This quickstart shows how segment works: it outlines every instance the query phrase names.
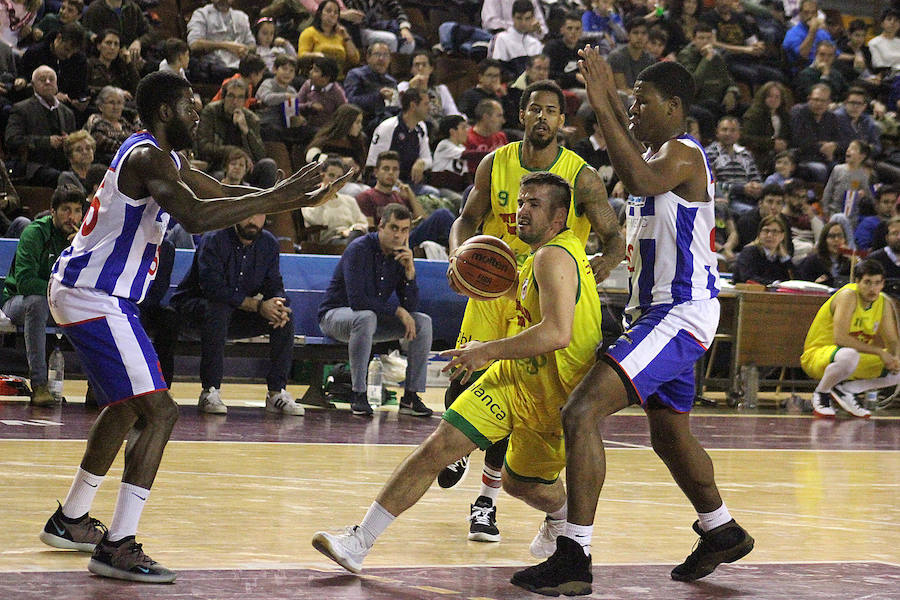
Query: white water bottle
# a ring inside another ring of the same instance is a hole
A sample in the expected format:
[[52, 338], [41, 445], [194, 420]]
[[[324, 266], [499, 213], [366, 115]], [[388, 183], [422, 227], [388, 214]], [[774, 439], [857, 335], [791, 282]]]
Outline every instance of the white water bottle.
[[367, 383], [367, 397], [369, 405], [373, 408], [381, 407], [382, 401], [383, 377], [383, 366], [379, 355], [375, 355], [370, 362], [368, 366]]
[[51, 394], [54, 398], [58, 400], [62, 398], [64, 378], [64, 372], [65, 366], [63, 353], [57, 345], [50, 356], [48, 364], [48, 387]]

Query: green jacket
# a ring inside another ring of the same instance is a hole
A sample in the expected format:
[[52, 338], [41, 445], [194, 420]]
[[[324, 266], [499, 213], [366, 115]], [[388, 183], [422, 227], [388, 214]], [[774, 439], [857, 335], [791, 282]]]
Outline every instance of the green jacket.
[[53, 226], [52, 215], [48, 215], [35, 220], [24, 229], [20, 237], [12, 263], [9, 269], [0, 300], [0, 307], [13, 295], [46, 295], [51, 270], [60, 253], [70, 246], [70, 242], [62, 232]]
[[716, 53], [711, 60], [706, 59], [692, 43], [684, 47], [677, 55], [676, 60], [686, 68], [694, 76], [696, 88], [695, 99], [700, 100], [714, 100], [717, 104], [721, 102], [727, 90], [735, 85], [724, 60], [720, 54]]

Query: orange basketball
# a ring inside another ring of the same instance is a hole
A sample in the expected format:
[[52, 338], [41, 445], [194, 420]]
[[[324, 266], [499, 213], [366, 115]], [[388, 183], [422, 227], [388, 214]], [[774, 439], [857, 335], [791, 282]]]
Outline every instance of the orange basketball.
[[517, 277], [517, 263], [513, 251], [503, 240], [489, 235], [479, 235], [469, 239], [458, 248], [451, 269], [452, 274], [459, 288], [468, 296], [477, 300], [490, 300], [503, 295], [515, 284]]

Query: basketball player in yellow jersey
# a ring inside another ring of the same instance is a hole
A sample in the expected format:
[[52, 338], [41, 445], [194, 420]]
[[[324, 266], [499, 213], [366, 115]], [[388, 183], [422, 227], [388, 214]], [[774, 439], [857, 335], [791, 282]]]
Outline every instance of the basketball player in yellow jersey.
[[811, 378], [820, 380], [814, 392], [812, 400], [814, 415], [821, 418], [834, 418], [835, 410], [832, 401], [855, 417], [867, 418], [871, 413], [857, 402], [855, 395], [867, 391], [895, 385], [900, 381], [900, 346], [898, 342], [897, 321], [891, 301], [882, 292], [884, 281], [883, 265], [874, 260], [865, 260], [855, 270], [855, 282], [844, 286], [828, 299], [818, 312], [807, 334], [801, 361], [802, 368]]
[[[624, 258], [625, 246], [615, 213], [610, 206], [602, 179], [582, 158], [557, 144], [557, 132], [565, 123], [563, 94], [556, 82], [545, 80], [533, 83], [524, 90], [520, 102], [519, 117], [525, 132], [523, 141], [508, 144], [487, 155], [477, 167], [474, 185], [458, 218], [449, 232], [451, 254], [481, 226], [484, 233], [504, 239], [516, 253], [520, 267], [531, 250], [516, 235], [516, 201], [522, 176], [533, 171], [548, 171], [565, 179], [572, 187], [567, 226], [584, 246], [591, 228], [598, 234], [604, 254], [591, 260], [596, 283], [602, 281]], [[505, 440], [486, 450], [481, 490], [470, 510], [469, 540], [495, 542], [500, 540], [494, 503], [499, 492], [501, 468], [506, 450]], [[487, 341], [504, 338], [514, 313], [514, 304], [505, 298], [492, 301], [468, 301], [457, 343], [457, 349], [470, 340]], [[451, 487], [461, 480], [467, 470], [469, 458], [464, 457], [440, 473], [438, 482], [441, 487]], [[465, 387], [454, 379], [444, 397], [448, 408]], [[450, 281], [451, 288], [461, 293]]]
[[532, 173], [523, 178], [518, 197], [518, 235], [533, 251], [522, 267], [518, 284], [509, 292], [517, 307], [514, 335], [489, 342], [471, 341], [461, 348], [443, 353], [452, 358], [445, 370], [450, 370], [466, 384], [481, 365], [495, 361], [447, 410], [435, 432], [398, 466], [359, 525], [338, 534], [317, 532], [312, 540], [315, 548], [348, 570], [359, 573], [364, 559], [376, 541], [397, 516], [417, 502], [424, 495], [442, 467], [476, 449], [510, 437], [502, 478], [504, 490], [547, 515], [530, 547], [533, 555], [546, 558], [555, 550], [556, 538], [566, 520], [566, 492], [558, 474], [566, 463], [560, 411], [569, 394], [594, 363], [595, 348], [601, 342], [600, 301], [583, 244], [566, 225], [570, 200], [570, 185], [556, 174]]

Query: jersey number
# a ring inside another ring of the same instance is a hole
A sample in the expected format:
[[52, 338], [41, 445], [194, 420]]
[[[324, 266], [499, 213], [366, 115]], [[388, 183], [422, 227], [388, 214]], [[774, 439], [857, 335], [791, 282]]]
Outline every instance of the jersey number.
[[81, 230], [81, 234], [86, 237], [92, 232], [96, 225], [99, 217], [100, 202], [96, 195], [91, 202], [87, 216], [84, 221]]

